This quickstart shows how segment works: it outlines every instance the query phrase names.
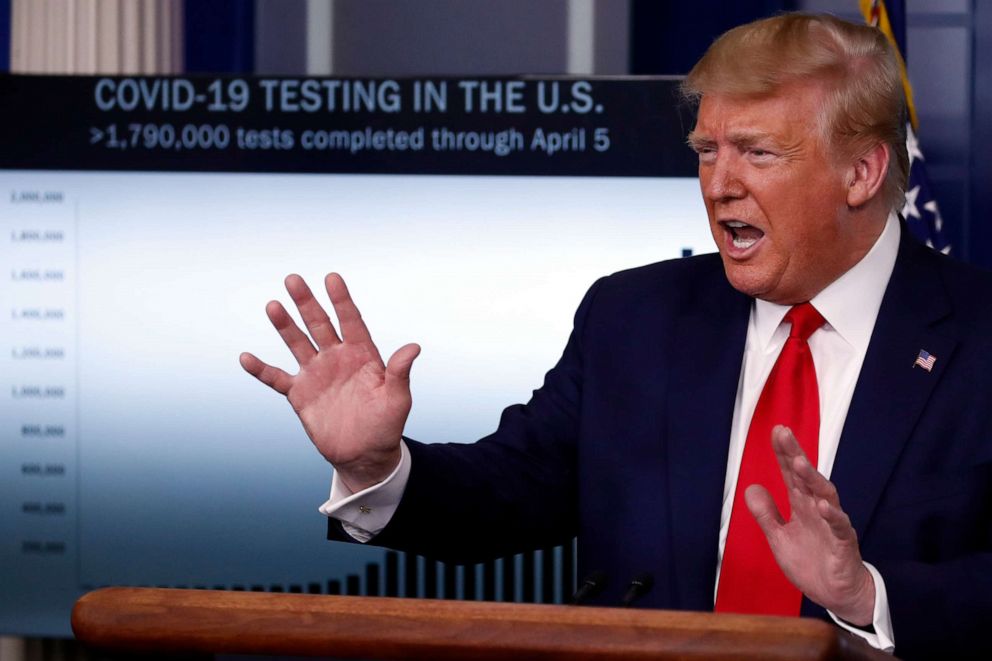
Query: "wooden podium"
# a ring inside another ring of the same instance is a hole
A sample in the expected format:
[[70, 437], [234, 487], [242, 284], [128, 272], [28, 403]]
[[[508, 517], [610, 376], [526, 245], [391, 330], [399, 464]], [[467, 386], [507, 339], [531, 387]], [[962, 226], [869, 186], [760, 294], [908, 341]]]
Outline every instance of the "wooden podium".
[[220, 653], [388, 659], [458, 660], [466, 659], [527, 661], [556, 659], [581, 660], [713, 659], [756, 660], [892, 660], [841, 629], [819, 620], [629, 609], [369, 597], [357, 597], [142, 588], [105, 588], [86, 594], [75, 605], [71, 623], [78, 640], [92, 647], [109, 651], [173, 654]]

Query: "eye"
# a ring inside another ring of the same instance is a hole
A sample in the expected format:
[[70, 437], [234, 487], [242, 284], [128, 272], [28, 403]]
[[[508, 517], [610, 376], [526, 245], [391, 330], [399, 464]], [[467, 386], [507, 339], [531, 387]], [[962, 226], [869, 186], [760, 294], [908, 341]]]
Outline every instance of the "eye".
[[762, 161], [768, 161], [776, 155], [774, 153], [762, 148], [754, 147], [747, 150], [748, 156], [755, 160]]
[[693, 146], [693, 148], [701, 163], [709, 163], [715, 161], [717, 151], [715, 147], [706, 145]]

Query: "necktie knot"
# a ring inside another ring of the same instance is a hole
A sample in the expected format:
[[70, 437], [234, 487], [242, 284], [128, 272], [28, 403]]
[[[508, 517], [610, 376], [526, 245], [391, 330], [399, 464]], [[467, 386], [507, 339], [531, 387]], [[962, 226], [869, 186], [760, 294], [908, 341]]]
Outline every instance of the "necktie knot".
[[807, 302], [792, 307], [786, 315], [785, 320], [791, 323], [791, 327], [789, 337], [799, 339], [804, 342], [819, 328], [825, 323], [825, 319], [815, 308], [811, 303]]

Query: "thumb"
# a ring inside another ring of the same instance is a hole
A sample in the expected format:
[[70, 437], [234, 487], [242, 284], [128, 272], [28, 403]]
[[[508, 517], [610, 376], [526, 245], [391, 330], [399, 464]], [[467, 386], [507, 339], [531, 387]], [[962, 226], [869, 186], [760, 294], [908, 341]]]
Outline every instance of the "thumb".
[[409, 384], [410, 374], [413, 362], [420, 354], [421, 348], [418, 344], [412, 343], [403, 346], [391, 356], [386, 366], [385, 379], [385, 384], [388, 390], [394, 392], [398, 389], [409, 391]]
[[771, 541], [772, 537], [785, 523], [773, 498], [766, 488], [757, 484], [752, 484], [745, 492], [746, 505], [764, 534]]

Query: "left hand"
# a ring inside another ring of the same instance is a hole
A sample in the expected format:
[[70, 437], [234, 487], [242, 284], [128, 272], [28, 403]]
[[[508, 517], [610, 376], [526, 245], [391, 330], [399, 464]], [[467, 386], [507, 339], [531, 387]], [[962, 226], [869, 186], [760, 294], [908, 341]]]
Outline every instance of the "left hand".
[[811, 465], [792, 432], [783, 425], [773, 429], [771, 441], [787, 488], [791, 511], [790, 521], [785, 521], [768, 491], [760, 485], [750, 485], [745, 494], [747, 506], [764, 533], [779, 566], [787, 577], [803, 594], [841, 619], [857, 626], [866, 626], [872, 624], [875, 596], [874, 582], [861, 557], [857, 537], [849, 518], [841, 508], [836, 488]]

